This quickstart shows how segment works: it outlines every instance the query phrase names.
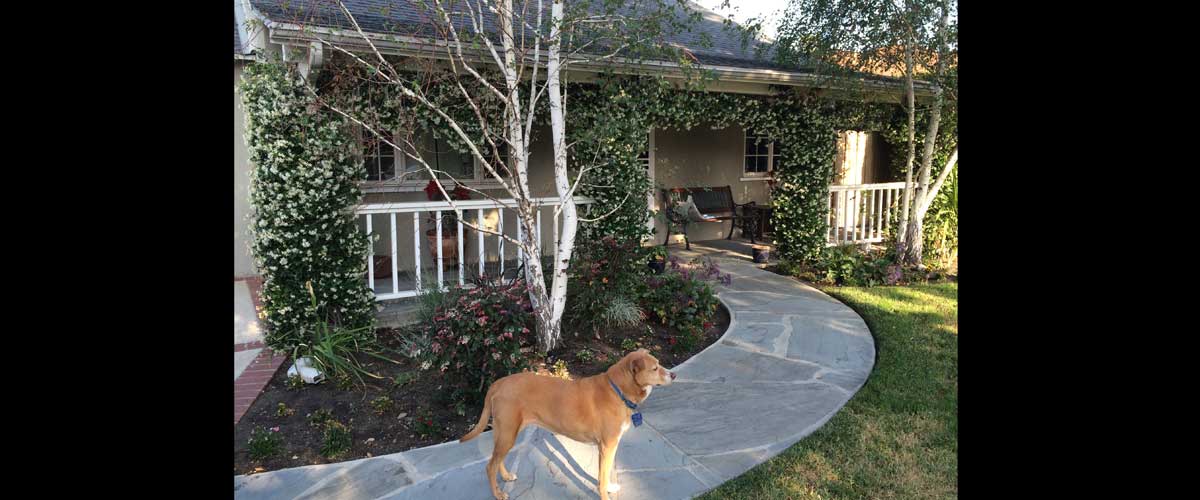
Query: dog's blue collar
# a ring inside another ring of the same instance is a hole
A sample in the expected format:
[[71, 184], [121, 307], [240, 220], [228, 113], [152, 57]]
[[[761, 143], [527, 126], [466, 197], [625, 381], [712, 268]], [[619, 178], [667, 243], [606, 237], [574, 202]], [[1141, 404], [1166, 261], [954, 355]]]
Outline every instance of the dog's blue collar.
[[637, 409], [638, 405], [627, 399], [615, 383], [609, 378], [610, 385], [628, 408], [636, 411], [631, 415], [631, 419], [635, 427], [642, 425], [642, 415]]

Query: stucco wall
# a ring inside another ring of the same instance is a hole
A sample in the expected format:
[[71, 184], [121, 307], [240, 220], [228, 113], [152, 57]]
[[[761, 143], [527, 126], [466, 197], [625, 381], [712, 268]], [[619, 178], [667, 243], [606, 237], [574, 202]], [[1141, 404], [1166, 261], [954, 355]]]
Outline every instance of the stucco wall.
[[[656, 199], [662, 200], [658, 190], [675, 187], [705, 187], [730, 186], [735, 203], [756, 202], [760, 204], [770, 204], [767, 182], [760, 180], [742, 181], [744, 154], [744, 130], [740, 127], [731, 127], [715, 130], [703, 125], [687, 131], [659, 129], [655, 131], [654, 179]], [[725, 238], [729, 234], [730, 222], [697, 223], [689, 226], [689, 240], [696, 241]], [[665, 226], [660, 216], [655, 222], [656, 242], [661, 244], [665, 235]], [[672, 241], [682, 243], [682, 236], [672, 235]], [[734, 230], [734, 238], [740, 237], [740, 230]]]
[[[249, 231], [247, 218], [250, 212], [249, 192], [250, 178], [250, 168], [247, 151], [243, 136], [244, 128], [244, 115], [235, 86], [234, 93], [234, 161], [235, 165], [234, 192], [234, 277], [244, 277], [257, 276], [258, 272], [253, 262], [248, 245], [251, 237]], [[242, 71], [246, 62], [234, 61], [234, 86], [240, 81]]]

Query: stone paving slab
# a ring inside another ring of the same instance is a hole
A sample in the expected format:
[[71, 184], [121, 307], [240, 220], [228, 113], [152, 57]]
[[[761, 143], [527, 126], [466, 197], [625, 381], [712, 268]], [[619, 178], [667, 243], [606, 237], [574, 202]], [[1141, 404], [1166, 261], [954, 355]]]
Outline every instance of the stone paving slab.
[[[868, 374], [874, 359], [874, 345], [872, 337], [854, 333], [857, 326], [854, 321], [815, 317], [790, 317], [793, 333], [789, 339], [787, 354], [789, 358], [806, 360], [830, 368], [845, 371], [858, 371]], [[794, 332], [804, 332], [800, 336]]]
[[824, 383], [788, 384], [729, 383], [723, 384], [676, 382], [670, 386], [657, 388], [644, 406], [645, 419], [673, 444], [689, 455], [715, 454], [767, 445], [799, 433], [826, 414], [839, 408], [849, 397], [843, 390]]
[[[695, 363], [684, 366], [677, 370], [678, 378], [675, 382], [739, 383], [752, 382], [801, 382], [810, 380], [821, 367], [815, 364], [805, 363], [728, 346], [718, 343], [705, 352], [704, 363]], [[670, 387], [656, 389], [653, 395]]]
[[[656, 388], [642, 407], [646, 425], [629, 429], [622, 440], [616, 456], [614, 479], [622, 487], [613, 500], [646, 498], [665, 499], [691, 498], [745, 472], [787, 448], [828, 421], [865, 382], [873, 367], [875, 347], [866, 323], [851, 309], [810, 286], [763, 270], [750, 262], [724, 258], [719, 266], [734, 277], [730, 287], [718, 287], [719, 297], [733, 316], [730, 328], [720, 340], [674, 369], [680, 376], [673, 385]], [[337, 464], [311, 466], [235, 477], [235, 498], [252, 500], [313, 498], [358, 499], [491, 499], [484, 470], [493, 445], [490, 431], [467, 443], [452, 442], [385, 456]], [[598, 450], [595, 445], [577, 442], [535, 427], [524, 429], [505, 463], [519, 479], [499, 485], [513, 499], [597, 498]]]

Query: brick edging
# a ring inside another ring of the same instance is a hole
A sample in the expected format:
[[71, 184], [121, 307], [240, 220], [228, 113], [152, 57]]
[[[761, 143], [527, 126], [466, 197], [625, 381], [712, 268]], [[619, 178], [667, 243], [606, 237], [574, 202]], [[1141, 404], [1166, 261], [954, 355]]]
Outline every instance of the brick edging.
[[248, 410], [254, 401], [274, 376], [277, 371], [285, 362], [288, 356], [282, 353], [275, 353], [269, 349], [264, 348], [234, 382], [234, 424], [236, 425]]
[[[234, 345], [234, 353], [254, 349], [262, 349], [252, 362], [234, 381], [234, 420], [235, 426], [246, 412], [287, 358], [286, 353], [275, 353], [266, 347], [262, 340]], [[261, 277], [235, 278], [235, 282], [241, 281], [245, 282], [249, 290], [256, 314], [254, 321], [258, 322], [257, 314], [261, 307], [261, 290], [263, 281]]]
[[233, 350], [235, 353], [253, 349], [260, 349], [265, 347], [265, 344], [261, 341], [254, 341], [246, 343], [234, 344], [234, 348]]

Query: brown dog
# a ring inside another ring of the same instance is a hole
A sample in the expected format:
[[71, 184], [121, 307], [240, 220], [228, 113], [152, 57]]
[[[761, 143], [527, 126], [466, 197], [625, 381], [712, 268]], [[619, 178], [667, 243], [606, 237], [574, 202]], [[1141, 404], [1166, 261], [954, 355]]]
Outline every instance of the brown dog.
[[617, 387], [626, 399], [637, 405], [646, 399], [654, 386], [670, 384], [676, 375], [660, 366], [657, 360], [642, 348], [625, 356], [604, 373], [573, 381], [528, 372], [506, 376], [494, 382], [487, 392], [483, 409], [477, 425], [459, 440], [464, 442], [476, 437], [487, 427], [489, 415], [492, 419], [494, 448], [486, 468], [488, 480], [496, 500], [507, 500], [507, 494], [500, 491], [496, 478], [497, 470], [505, 481], [514, 481], [516, 476], [508, 472], [503, 462], [522, 428], [531, 423], [578, 441], [594, 443], [599, 446], [599, 495], [602, 500], [608, 500], [608, 493], [618, 491], [620, 486], [610, 482], [614, 459], [620, 438], [632, 424], [634, 410], [628, 407], [613, 386]]

